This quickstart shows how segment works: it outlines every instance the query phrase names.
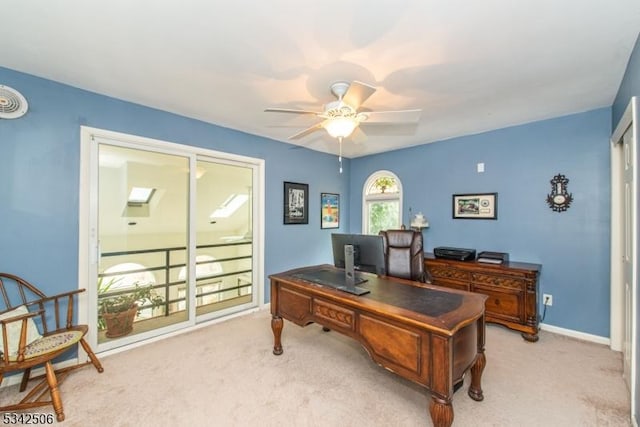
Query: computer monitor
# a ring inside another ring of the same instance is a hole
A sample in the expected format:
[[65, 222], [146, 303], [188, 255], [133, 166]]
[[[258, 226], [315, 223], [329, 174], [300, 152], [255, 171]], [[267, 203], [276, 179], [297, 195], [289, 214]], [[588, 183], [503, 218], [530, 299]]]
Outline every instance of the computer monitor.
[[335, 266], [345, 271], [327, 268], [323, 268], [303, 271], [292, 275], [297, 278], [327, 286], [356, 295], [363, 295], [370, 292], [368, 288], [355, 286], [368, 281], [367, 275], [356, 274], [356, 272], [363, 271], [385, 275], [385, 263], [382, 237], [373, 235], [347, 234], [333, 234], [332, 235], [332, 246]]
[[355, 271], [363, 271], [385, 276], [385, 262], [382, 236], [376, 235], [350, 234], [332, 233], [332, 245], [334, 261], [334, 265], [339, 268], [346, 268], [345, 251], [345, 245], [353, 245], [354, 265]]

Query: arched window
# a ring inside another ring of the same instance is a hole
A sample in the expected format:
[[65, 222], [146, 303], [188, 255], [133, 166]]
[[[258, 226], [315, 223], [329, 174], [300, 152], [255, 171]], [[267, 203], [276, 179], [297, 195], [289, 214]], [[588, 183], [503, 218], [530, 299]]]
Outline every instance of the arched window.
[[363, 192], [363, 234], [371, 234], [376, 235], [380, 230], [395, 229], [400, 229], [402, 222], [402, 186], [398, 177], [392, 172], [385, 170], [381, 170], [376, 172], [369, 176], [364, 185]]

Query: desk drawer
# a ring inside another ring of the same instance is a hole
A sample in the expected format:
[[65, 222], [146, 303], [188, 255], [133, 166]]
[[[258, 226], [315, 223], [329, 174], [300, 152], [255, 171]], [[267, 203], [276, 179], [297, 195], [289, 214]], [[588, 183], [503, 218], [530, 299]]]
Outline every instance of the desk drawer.
[[474, 285], [473, 291], [489, 296], [485, 303], [485, 307], [488, 320], [490, 321], [492, 317], [505, 320], [517, 322], [524, 322], [524, 316], [521, 311], [524, 306], [523, 293], [513, 291], [478, 285]]
[[488, 285], [496, 287], [518, 290], [523, 290], [525, 286], [525, 283], [522, 279], [499, 275], [495, 275], [478, 273], [473, 273], [473, 281], [475, 284]]
[[435, 278], [453, 279], [463, 281], [471, 281], [471, 274], [470, 272], [457, 269], [453, 268], [436, 265], [429, 265], [428, 268], [429, 273]]
[[354, 331], [355, 329], [355, 315], [354, 311], [336, 305], [321, 299], [313, 299], [313, 315], [325, 326], [332, 328], [339, 328]]

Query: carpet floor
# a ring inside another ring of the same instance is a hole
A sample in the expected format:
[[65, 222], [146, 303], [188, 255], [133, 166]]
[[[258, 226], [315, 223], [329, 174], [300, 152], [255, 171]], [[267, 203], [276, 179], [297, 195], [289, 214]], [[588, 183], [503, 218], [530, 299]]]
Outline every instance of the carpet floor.
[[[263, 310], [103, 358], [104, 374], [99, 374], [90, 366], [74, 373], [61, 384], [61, 391], [66, 417], [65, 426], [334, 426], [429, 426], [431, 422], [428, 411], [429, 392], [376, 365], [358, 343], [335, 332], [325, 332], [316, 324], [301, 328], [285, 320], [282, 338], [284, 352], [280, 357], [272, 354], [273, 338], [268, 311]], [[630, 426], [630, 401], [622, 376], [622, 355], [604, 346], [542, 331], [538, 343], [526, 343], [518, 333], [496, 325], [487, 325], [486, 352], [487, 363], [482, 379], [485, 401], [475, 402], [466, 395], [471, 375], [466, 375], [464, 387], [453, 396], [454, 426]], [[16, 398], [17, 386], [0, 388], [0, 401]], [[31, 412], [52, 412], [47, 407]]]

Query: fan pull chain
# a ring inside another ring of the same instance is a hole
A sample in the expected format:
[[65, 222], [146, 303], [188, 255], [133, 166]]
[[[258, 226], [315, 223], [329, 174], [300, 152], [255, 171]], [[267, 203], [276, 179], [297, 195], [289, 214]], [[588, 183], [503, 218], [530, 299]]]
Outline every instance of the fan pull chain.
[[342, 145], [343, 137], [339, 137], [339, 171], [341, 175], [343, 171], [342, 164]]

